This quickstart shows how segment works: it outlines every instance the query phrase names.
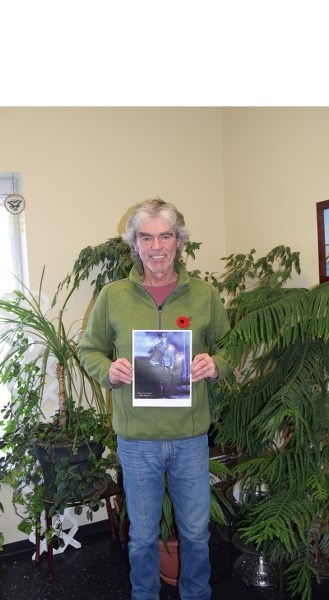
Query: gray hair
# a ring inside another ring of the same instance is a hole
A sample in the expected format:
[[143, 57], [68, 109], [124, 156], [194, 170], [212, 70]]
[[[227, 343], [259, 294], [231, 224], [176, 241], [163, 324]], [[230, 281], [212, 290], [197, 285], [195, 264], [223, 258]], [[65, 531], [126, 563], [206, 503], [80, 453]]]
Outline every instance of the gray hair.
[[185, 221], [183, 215], [175, 206], [160, 199], [150, 199], [136, 205], [128, 218], [125, 229], [125, 234], [122, 236], [124, 241], [130, 246], [132, 259], [137, 261], [138, 255], [135, 246], [136, 245], [137, 233], [144, 221], [161, 216], [167, 221], [167, 223], [175, 229], [178, 245], [176, 255], [176, 259], [180, 258], [184, 247], [189, 238], [189, 233], [185, 225]]

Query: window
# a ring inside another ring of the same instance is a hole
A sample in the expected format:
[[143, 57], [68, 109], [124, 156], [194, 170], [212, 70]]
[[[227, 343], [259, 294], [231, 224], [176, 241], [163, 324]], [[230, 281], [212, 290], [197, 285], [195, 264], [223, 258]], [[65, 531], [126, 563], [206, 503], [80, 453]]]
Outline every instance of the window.
[[[24, 211], [17, 214], [9, 212], [6, 206], [6, 198], [10, 195], [22, 193], [21, 177], [19, 173], [0, 173], [0, 254], [1, 258], [0, 263], [0, 296], [6, 293], [10, 293], [15, 289], [21, 289], [23, 284], [28, 285], [27, 252], [26, 246], [25, 223]], [[5, 386], [0, 384], [0, 408], [3, 407], [8, 399], [9, 393]]]
[[21, 287], [21, 282], [28, 285], [27, 253], [26, 246], [25, 223], [24, 211], [18, 214], [13, 214], [6, 209], [5, 202], [5, 198], [9, 195], [22, 193], [21, 177], [19, 173], [0, 173], [0, 254], [1, 258], [0, 265], [0, 296], [7, 292], [11, 292], [14, 288]]

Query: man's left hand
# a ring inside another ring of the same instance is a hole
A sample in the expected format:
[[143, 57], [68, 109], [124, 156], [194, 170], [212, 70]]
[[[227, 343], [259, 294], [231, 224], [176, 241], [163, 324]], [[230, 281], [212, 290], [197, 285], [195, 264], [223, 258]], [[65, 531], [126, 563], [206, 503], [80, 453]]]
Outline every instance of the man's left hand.
[[195, 356], [192, 362], [191, 367], [192, 382], [196, 382], [206, 378], [213, 379], [217, 379], [218, 375], [218, 370], [213, 358], [206, 353], [202, 353]]

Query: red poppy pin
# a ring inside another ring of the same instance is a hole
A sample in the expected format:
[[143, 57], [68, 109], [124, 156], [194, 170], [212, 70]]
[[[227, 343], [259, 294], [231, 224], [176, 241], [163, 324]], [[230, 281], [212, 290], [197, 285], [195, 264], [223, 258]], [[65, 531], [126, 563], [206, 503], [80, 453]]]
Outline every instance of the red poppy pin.
[[188, 317], [184, 316], [179, 316], [176, 321], [177, 325], [181, 328], [186, 328], [188, 327], [190, 323], [190, 319]]

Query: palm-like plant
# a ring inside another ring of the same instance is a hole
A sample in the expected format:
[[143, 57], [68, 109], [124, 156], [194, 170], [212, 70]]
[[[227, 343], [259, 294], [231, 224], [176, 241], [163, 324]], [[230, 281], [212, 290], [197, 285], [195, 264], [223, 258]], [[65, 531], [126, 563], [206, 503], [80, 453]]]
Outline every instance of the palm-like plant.
[[[266, 280], [266, 260], [262, 275], [258, 278], [256, 287], [248, 291], [243, 287], [230, 295], [227, 308], [232, 328], [224, 341], [228, 357], [235, 370], [231, 385], [221, 384], [217, 390], [221, 403], [217, 406], [218, 432], [217, 441], [238, 447], [241, 458], [236, 469], [236, 475], [242, 483], [243, 520], [240, 525], [240, 533], [247, 543], [253, 543], [272, 560], [286, 565], [285, 575], [292, 595], [300, 595], [303, 600], [311, 598], [312, 576], [318, 573], [320, 555], [329, 567], [329, 428], [328, 410], [329, 348], [329, 283], [324, 283], [311, 289], [271, 287]], [[260, 498], [256, 492], [261, 489], [267, 492]], [[235, 282], [244, 281], [235, 274]], [[300, 264], [297, 255], [297, 271]], [[286, 269], [286, 261], [280, 268]]]
[[[63, 433], [67, 430], [68, 411], [70, 400], [76, 396], [79, 407], [88, 396], [86, 392], [86, 383], [90, 384], [91, 394], [91, 403], [96, 400], [96, 405], [100, 413], [105, 412], [104, 400], [99, 384], [87, 375], [79, 363], [76, 340], [77, 332], [72, 336], [66, 330], [63, 319], [64, 312], [68, 302], [76, 288], [71, 288], [56, 318], [52, 320], [42, 308], [42, 293], [43, 271], [38, 293], [34, 294], [24, 285], [23, 292], [15, 290], [11, 299], [0, 298], [0, 342], [2, 349], [7, 346], [8, 350], [0, 362], [0, 372], [4, 381], [12, 380], [12, 369], [14, 364], [18, 367], [17, 358], [22, 368], [21, 376], [28, 363], [29, 368], [33, 365], [34, 369], [38, 374], [38, 395], [41, 402], [50, 364], [55, 358], [55, 368], [58, 385], [58, 397], [59, 425]], [[33, 356], [32, 361], [25, 361], [30, 352]]]
[[[75, 336], [70, 336], [64, 325], [63, 316], [66, 305], [74, 290], [70, 291], [56, 318], [52, 320], [42, 308], [42, 278], [39, 292], [34, 294], [24, 286], [22, 291], [15, 291], [13, 297], [0, 299], [0, 381], [11, 388], [10, 399], [2, 411], [1, 425], [3, 430], [1, 445], [5, 455], [1, 460], [1, 479], [12, 486], [14, 503], [17, 510], [21, 504], [25, 508], [19, 528], [29, 534], [48, 494], [43, 474], [36, 460], [38, 444], [43, 446], [50, 455], [57, 444], [68, 445], [70, 455], [75, 455], [82, 443], [88, 445], [88, 467], [80, 472], [64, 458], [55, 467], [56, 485], [51, 495], [52, 505], [50, 513], [63, 510], [72, 498], [72, 486], [74, 482], [74, 497], [82, 500], [92, 484], [95, 493], [88, 516], [92, 518], [92, 511], [100, 507], [99, 492], [104, 482], [112, 480], [107, 470], [114, 465], [113, 458], [97, 455], [94, 450], [101, 443], [100, 448], [112, 445], [113, 433], [109, 428], [106, 405], [100, 386], [88, 376], [79, 363]], [[44, 393], [47, 380], [54, 369], [58, 386], [58, 405], [55, 414], [48, 420], [44, 414]]]
[[[232, 506], [226, 497], [220, 486], [220, 482], [226, 482], [232, 480], [232, 471], [226, 465], [215, 460], [209, 459], [210, 485], [210, 519], [220, 527], [227, 524], [227, 516], [234, 513]], [[175, 516], [173, 503], [169, 493], [167, 478], [165, 476], [165, 483], [164, 494], [162, 504], [162, 514], [160, 522], [160, 538], [168, 552], [168, 541], [177, 537], [177, 526], [175, 520]]]

